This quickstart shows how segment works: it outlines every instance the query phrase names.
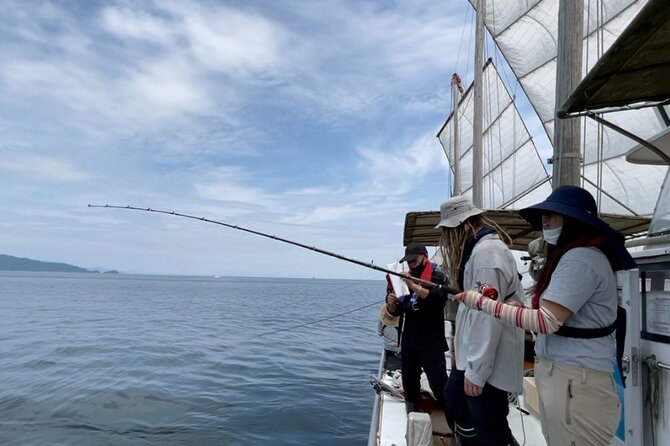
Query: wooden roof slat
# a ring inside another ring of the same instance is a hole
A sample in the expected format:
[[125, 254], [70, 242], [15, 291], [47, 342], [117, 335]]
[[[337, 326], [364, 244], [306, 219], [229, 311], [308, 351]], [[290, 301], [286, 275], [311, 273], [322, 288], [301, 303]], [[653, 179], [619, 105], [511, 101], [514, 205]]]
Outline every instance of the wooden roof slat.
[[[419, 211], [406, 213], [403, 241], [404, 246], [413, 241], [417, 241], [430, 246], [437, 246], [442, 232], [434, 227], [439, 223], [440, 216], [439, 211]], [[517, 250], [526, 251], [529, 242], [541, 235], [541, 231], [536, 230], [518, 214], [517, 210], [502, 209], [504, 210], [487, 210], [483, 215], [494, 221], [508, 233], [512, 239], [512, 248]], [[612, 214], [604, 214], [599, 216], [612, 227], [622, 233], [627, 239], [638, 238], [646, 235], [650, 222], [650, 217], [616, 215]]]

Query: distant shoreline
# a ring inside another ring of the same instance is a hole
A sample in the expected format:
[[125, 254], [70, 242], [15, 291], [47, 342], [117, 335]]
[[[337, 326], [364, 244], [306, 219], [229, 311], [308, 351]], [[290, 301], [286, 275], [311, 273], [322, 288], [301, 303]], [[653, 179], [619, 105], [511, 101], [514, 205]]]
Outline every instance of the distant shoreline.
[[0, 254], [0, 272], [42, 272], [87, 273], [117, 275], [122, 274], [144, 276], [153, 276], [207, 278], [214, 280], [227, 281], [270, 281], [274, 280], [281, 281], [290, 281], [294, 280], [319, 282], [338, 281], [354, 282], [383, 281], [382, 275], [379, 279], [373, 278], [362, 279], [313, 277], [286, 277], [264, 276], [247, 276], [196, 274], [171, 274], [153, 273], [121, 272], [117, 270], [88, 269], [65, 263], [41, 261], [27, 258], [23, 258], [4, 254]]
[[44, 272], [78, 272], [95, 273], [116, 274], [120, 273], [115, 270], [101, 271], [93, 269], [87, 269], [66, 263], [50, 262], [41, 261], [27, 258], [22, 258], [4, 254], [0, 254], [0, 271]]

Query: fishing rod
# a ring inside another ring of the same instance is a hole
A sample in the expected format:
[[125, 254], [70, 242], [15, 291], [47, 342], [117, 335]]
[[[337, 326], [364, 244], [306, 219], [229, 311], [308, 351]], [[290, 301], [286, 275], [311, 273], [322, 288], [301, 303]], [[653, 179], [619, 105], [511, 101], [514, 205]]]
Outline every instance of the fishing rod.
[[210, 219], [181, 213], [173, 211], [169, 211], [150, 208], [144, 208], [129, 206], [108, 205], [110, 204], [101, 205], [87, 204], [91, 208], [100, 208], [121, 209], [148, 212], [157, 213], [187, 218], [219, 225], [257, 235], [293, 245], [355, 264], [392, 275], [411, 280], [421, 285], [433, 288], [442, 288], [447, 290], [451, 294], [457, 294], [461, 291], [448, 285], [441, 285], [418, 278], [413, 277], [391, 270], [378, 266], [371, 262], [369, 263], [346, 257], [342, 255], [290, 240], [244, 227]]

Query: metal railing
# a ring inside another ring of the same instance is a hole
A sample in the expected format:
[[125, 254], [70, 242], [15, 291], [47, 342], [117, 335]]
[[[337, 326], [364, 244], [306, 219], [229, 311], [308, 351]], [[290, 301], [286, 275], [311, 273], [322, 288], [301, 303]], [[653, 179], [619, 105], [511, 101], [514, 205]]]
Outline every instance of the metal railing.
[[666, 364], [662, 362], [656, 360], [656, 359], [655, 355], [652, 355], [646, 358], [646, 362], [649, 368], [653, 368], [660, 369], [670, 370], [670, 364]]

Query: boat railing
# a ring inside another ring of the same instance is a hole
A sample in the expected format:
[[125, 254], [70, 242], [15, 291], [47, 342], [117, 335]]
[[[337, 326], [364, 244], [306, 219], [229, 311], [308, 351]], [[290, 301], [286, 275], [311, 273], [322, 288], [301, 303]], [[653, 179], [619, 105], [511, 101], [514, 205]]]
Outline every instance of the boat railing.
[[646, 362], [647, 366], [651, 369], [661, 369], [670, 370], [670, 364], [666, 364], [662, 362], [656, 360], [656, 359], [655, 355], [650, 355], [650, 356], [646, 358]]
[[[372, 418], [368, 440], [368, 446], [378, 446], [378, 437], [380, 422], [380, 406], [382, 397], [381, 393], [375, 397], [374, 402]], [[380, 379], [382, 378], [386, 356], [386, 351], [382, 350], [381, 360], [379, 365], [377, 377]]]
[[632, 240], [626, 241], [626, 247], [649, 246], [654, 245], [658, 245], [670, 243], [670, 234], [666, 234], [664, 235], [649, 237], [639, 238]]

